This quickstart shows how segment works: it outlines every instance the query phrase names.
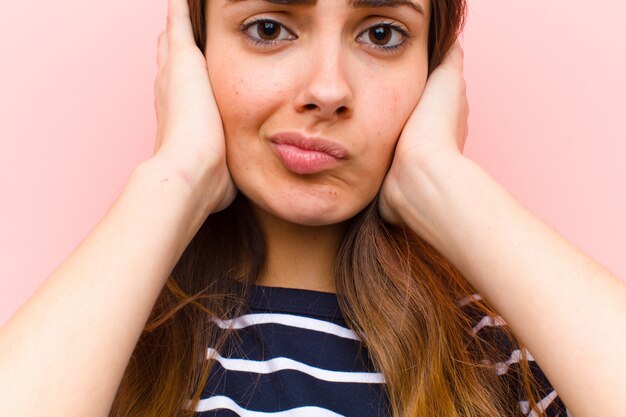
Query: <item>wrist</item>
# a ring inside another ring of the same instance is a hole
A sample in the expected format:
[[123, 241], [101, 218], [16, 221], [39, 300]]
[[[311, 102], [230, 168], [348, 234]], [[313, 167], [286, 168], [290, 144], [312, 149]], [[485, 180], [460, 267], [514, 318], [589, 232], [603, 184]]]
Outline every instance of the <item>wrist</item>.
[[460, 153], [433, 153], [415, 159], [407, 181], [411, 186], [403, 190], [397, 194], [398, 203], [394, 206], [398, 207], [398, 213], [406, 225], [440, 251], [444, 251], [444, 244], [447, 240], [446, 229], [450, 223], [450, 212], [453, 202], [455, 192], [463, 192], [463, 177], [473, 162]]
[[205, 190], [201, 194], [198, 186], [194, 184], [186, 174], [161, 158], [152, 157], [135, 167], [122, 194], [130, 194], [142, 199], [146, 211], [159, 212], [164, 222], [170, 222], [178, 224], [184, 235], [191, 239], [210, 213], [214, 211], [217, 203], [215, 198], [211, 198], [211, 194]]
[[[196, 157], [194, 162], [190, 167], [189, 161], [182, 163], [167, 155], [157, 153], [149, 159], [142, 162], [137, 168], [138, 174], [150, 181], [157, 181], [161, 183], [169, 184], [173, 187], [180, 187], [187, 190], [186, 201], [204, 212], [210, 213], [215, 211], [220, 199], [219, 190], [224, 188], [221, 184], [224, 180], [221, 174], [229, 171], [224, 167], [219, 166], [220, 162], [212, 162], [206, 158]], [[226, 163], [221, 160], [222, 165]]]

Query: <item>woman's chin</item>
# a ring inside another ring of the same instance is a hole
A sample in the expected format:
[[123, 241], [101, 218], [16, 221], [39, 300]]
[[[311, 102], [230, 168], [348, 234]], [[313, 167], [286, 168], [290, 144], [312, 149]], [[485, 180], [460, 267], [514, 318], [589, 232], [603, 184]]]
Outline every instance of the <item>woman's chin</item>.
[[299, 225], [303, 226], [316, 227], [320, 227], [334, 225], [341, 223], [349, 219], [351, 217], [341, 217], [339, 218], [335, 216], [322, 216], [314, 214], [309, 215], [305, 214], [295, 215], [288, 214], [290, 215], [281, 216], [280, 218], [285, 221], [290, 223]]
[[301, 198], [290, 201], [283, 201], [275, 200], [267, 202], [258, 202], [251, 200], [253, 206], [258, 215], [275, 218], [285, 222], [298, 225], [315, 227], [339, 224], [348, 220], [358, 213], [358, 210], [349, 210], [346, 204], [335, 204], [331, 201], [325, 201], [320, 204], [319, 202], [309, 201], [305, 198]]

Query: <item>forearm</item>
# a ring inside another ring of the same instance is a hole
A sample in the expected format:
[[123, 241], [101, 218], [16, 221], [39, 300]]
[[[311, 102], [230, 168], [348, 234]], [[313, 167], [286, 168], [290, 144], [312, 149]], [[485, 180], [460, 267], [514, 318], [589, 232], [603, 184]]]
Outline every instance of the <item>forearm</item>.
[[190, 197], [190, 190], [185, 181], [146, 167], [146, 162], [135, 171], [118, 199], [94, 229], [21, 309], [0, 329], [0, 416], [55, 416], [62, 417], [107, 416], [128, 362], [151, 310], [167, 279], [201, 219]]
[[496, 308], [514, 332], [526, 345], [563, 399], [575, 417], [588, 417], [621, 415], [626, 405], [626, 357], [623, 350], [626, 345], [626, 285], [563, 238], [515, 200], [480, 167], [468, 159], [460, 156], [438, 161], [424, 162], [414, 181], [416, 191], [403, 205], [405, 212], [401, 214], [411, 228], [431, 243], [455, 264], [480, 293]]

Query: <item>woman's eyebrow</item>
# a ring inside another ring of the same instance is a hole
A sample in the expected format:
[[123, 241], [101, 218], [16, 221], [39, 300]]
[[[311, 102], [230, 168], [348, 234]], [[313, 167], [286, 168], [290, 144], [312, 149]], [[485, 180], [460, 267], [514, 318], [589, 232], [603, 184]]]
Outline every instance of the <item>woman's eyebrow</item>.
[[[408, 6], [424, 16], [425, 14], [424, 10], [420, 3], [412, 0], [346, 0], [350, 7], [357, 8], [372, 8], [393, 7]], [[312, 6], [316, 5], [317, 0], [263, 0], [263, 1], [274, 4], [300, 6], [305, 5]], [[248, 0], [226, 0], [227, 4], [239, 3]]]
[[425, 14], [424, 10], [420, 3], [416, 1], [410, 0], [348, 0], [348, 4], [352, 7], [357, 8], [374, 8], [389, 7], [396, 8], [402, 6], [408, 6], [423, 15]]

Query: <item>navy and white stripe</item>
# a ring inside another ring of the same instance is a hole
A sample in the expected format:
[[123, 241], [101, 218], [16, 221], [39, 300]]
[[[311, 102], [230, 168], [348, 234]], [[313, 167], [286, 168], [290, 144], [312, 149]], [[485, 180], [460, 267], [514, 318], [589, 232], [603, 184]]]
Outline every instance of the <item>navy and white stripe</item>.
[[[527, 350], [523, 351], [512, 345], [510, 340], [504, 334], [502, 330], [508, 324], [499, 316], [485, 316], [483, 311], [472, 304], [482, 299], [481, 294], [473, 294], [457, 303], [476, 324], [471, 328], [473, 333], [492, 345], [498, 346], [501, 356], [484, 362], [492, 364], [497, 375], [505, 379], [517, 394], [521, 415], [531, 417], [537, 417], [538, 415], [535, 409], [543, 409], [549, 417], [571, 417], [571, 415], [543, 372], [535, 361], [531, 353]], [[531, 409], [530, 404], [525, 398], [517, 376], [519, 365], [522, 360], [527, 361], [532, 374], [538, 383], [540, 399]]]
[[[254, 286], [245, 314], [228, 320], [213, 319], [221, 329], [235, 329], [237, 337], [219, 353], [210, 346], [207, 350], [207, 358], [216, 361], [201, 400], [196, 409], [196, 417], [309, 417], [334, 417], [343, 416], [374, 417], [391, 416], [388, 401], [383, 389], [384, 376], [375, 370], [364, 345], [356, 334], [348, 328], [341, 315], [335, 294], [301, 289]], [[565, 415], [565, 407], [538, 368], [530, 366], [545, 386], [545, 394], [540, 404], [547, 408], [550, 416], [556, 417], [559, 410]], [[512, 350], [508, 355], [493, 361], [498, 374], [504, 377], [522, 358], [521, 351]], [[479, 317], [472, 331], [479, 336], [506, 324], [500, 317]], [[534, 416], [527, 401], [520, 401], [520, 415]], [[470, 307], [481, 296], [475, 295], [459, 302], [460, 306]], [[533, 361], [532, 356], [528, 354], [527, 359]]]

